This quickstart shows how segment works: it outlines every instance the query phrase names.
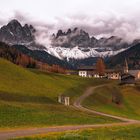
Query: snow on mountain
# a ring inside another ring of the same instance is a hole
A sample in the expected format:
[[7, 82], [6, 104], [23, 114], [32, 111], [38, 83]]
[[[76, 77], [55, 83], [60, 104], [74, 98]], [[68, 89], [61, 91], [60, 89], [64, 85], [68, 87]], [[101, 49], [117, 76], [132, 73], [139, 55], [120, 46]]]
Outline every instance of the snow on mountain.
[[94, 37], [90, 37], [88, 33], [81, 29], [76, 28], [72, 29], [74, 30], [68, 29], [68, 31], [64, 32], [62, 30], [58, 30], [57, 34], [55, 35], [54, 33], [51, 39], [51, 44], [46, 49], [47, 52], [59, 58], [60, 59], [68, 59], [66, 60], [73, 59], [83, 59], [91, 57], [109, 57], [113, 55], [115, 55], [129, 48], [130, 46], [130, 44], [129, 44], [123, 40], [123, 39], [116, 36], [112, 36], [108, 38], [103, 38], [99, 39], [99, 40]]
[[45, 49], [45, 51], [54, 56], [60, 59], [64, 59], [66, 58], [68, 62], [70, 58], [75, 59], [83, 59], [91, 57], [109, 57], [117, 54], [127, 49], [125, 48], [115, 51], [108, 49], [104, 50], [104, 51], [101, 49], [100, 48], [100, 52], [98, 48], [88, 48], [85, 52], [85, 48], [79, 48], [78, 46], [71, 48], [57, 47], [53, 47], [55, 46], [51, 47], [49, 45], [49, 47]]
[[[58, 30], [57, 34], [53, 34], [50, 38], [43, 35], [43, 31], [38, 33], [40, 34], [38, 35], [37, 34], [38, 31], [31, 25], [27, 25], [29, 24], [22, 25], [16, 20], [12, 20], [6, 25], [0, 28], [0, 41], [7, 43], [11, 45], [19, 44], [20, 45], [25, 45], [28, 49], [33, 50], [43, 50], [56, 57], [62, 60], [65, 59], [69, 60], [70, 59], [83, 59], [91, 57], [109, 57], [113, 55], [115, 55], [129, 48], [131, 44], [129, 44], [123, 40], [123, 39], [116, 36], [113, 36], [109, 38], [105, 38], [97, 39], [96, 38], [92, 36], [92, 37], [85, 31], [81, 29], [75, 28], [72, 30], [73, 29], [69, 29], [65, 32], [61, 31], [63, 30]], [[46, 42], [43, 44], [44, 41], [47, 40], [47, 44]], [[41, 38], [39, 38], [39, 35], [40, 35]], [[134, 41], [137, 42], [139, 41]]]

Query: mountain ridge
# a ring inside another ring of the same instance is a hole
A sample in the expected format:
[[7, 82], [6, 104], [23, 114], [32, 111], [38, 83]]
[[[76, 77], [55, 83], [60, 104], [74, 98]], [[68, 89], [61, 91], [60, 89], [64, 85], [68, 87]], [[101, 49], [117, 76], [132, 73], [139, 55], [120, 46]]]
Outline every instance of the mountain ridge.
[[[19, 51], [23, 51], [25, 46], [28, 50], [29, 49], [27, 52], [29, 51], [33, 56], [36, 54], [37, 56], [34, 56], [36, 57], [50, 64], [52, 63], [56, 63], [62, 65], [62, 63], [67, 66], [70, 67], [75, 67], [78, 65], [87, 65], [95, 63], [96, 58], [101, 57], [105, 58], [106, 59], [114, 56], [114, 57], [122, 52], [126, 51], [133, 46], [134, 46], [140, 42], [140, 39], [135, 40], [131, 43], [129, 43], [125, 41], [121, 38], [116, 36], [112, 36], [108, 38], [102, 38], [98, 39], [93, 36], [91, 36], [85, 31], [81, 29], [77, 28], [69, 29], [65, 32], [64, 31], [60, 29], [57, 33], [52, 35], [49, 39], [50, 39], [51, 43], [47, 45], [39, 44], [36, 41], [36, 35], [35, 37], [37, 30], [31, 25], [25, 24], [23, 25], [18, 21], [14, 19], [7, 24], [0, 28], [0, 41], [4, 42], [11, 45], [12, 46], [16, 46], [14, 45], [20, 46], [19, 48], [23, 47], [24, 48]], [[33, 53], [30, 52], [35, 52]], [[42, 53], [42, 58], [41, 56]]]
[[124, 65], [124, 60], [126, 59], [128, 63], [130, 69], [140, 69], [140, 52], [139, 54], [140, 50], [140, 43], [137, 44], [126, 50], [118, 54], [107, 59], [106, 64], [108, 64], [109, 68], [110, 67], [122, 68]]

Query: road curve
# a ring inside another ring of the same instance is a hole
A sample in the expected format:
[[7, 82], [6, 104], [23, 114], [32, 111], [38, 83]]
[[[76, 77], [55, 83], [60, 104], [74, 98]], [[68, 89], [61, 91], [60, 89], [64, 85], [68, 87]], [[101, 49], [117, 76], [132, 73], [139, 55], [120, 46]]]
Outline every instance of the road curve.
[[140, 123], [140, 121], [126, 118], [117, 116], [104, 113], [93, 110], [87, 108], [82, 106], [82, 102], [89, 96], [92, 94], [94, 94], [94, 90], [97, 88], [99, 88], [105, 85], [99, 85], [101, 86], [96, 86], [88, 88], [84, 93], [83, 95], [78, 98], [77, 99], [74, 103], [74, 107], [75, 107], [83, 111], [85, 111], [99, 115], [108, 117], [120, 120], [124, 122], [128, 122], [127, 123], [129, 122], [134, 123]]
[[130, 119], [117, 116], [107, 114], [88, 109], [82, 106], [81, 104], [85, 98], [86, 98], [92, 94], [95, 94], [93, 93], [95, 89], [102, 86], [97, 86], [95, 87], [91, 87], [86, 90], [83, 95], [78, 98], [74, 103], [74, 108], [80, 109], [80, 110], [89, 112], [95, 114], [97, 114], [103, 116], [109, 117], [123, 121], [118, 123], [101, 124], [85, 125], [80, 125], [64, 126], [49, 127], [43, 128], [36, 128], [28, 129], [14, 130], [10, 130], [0, 131], [0, 140], [6, 140], [11, 139], [17, 137], [24, 137], [32, 135], [41, 134], [46, 134], [50, 132], [60, 132], [72, 130], [77, 130], [87, 128], [94, 128], [105, 127], [120, 126], [124, 126], [132, 124], [140, 124], [140, 121]]

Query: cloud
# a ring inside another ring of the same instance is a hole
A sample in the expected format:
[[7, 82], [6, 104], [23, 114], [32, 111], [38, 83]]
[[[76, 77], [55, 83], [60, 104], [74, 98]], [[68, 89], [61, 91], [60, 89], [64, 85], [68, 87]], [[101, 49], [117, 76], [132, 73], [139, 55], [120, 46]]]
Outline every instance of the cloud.
[[[94, 14], [94, 16], [89, 15], [85, 14], [81, 14], [67, 15], [63, 17], [55, 17], [53, 21], [51, 21], [41, 20], [31, 16], [27, 13], [18, 11], [15, 11], [11, 17], [9, 17], [8, 20], [15, 19], [19, 20], [22, 24], [26, 23], [31, 24], [37, 29], [36, 38], [37, 41], [44, 44], [48, 44], [49, 40], [48, 37], [54, 33], [57, 33], [58, 30], [61, 29], [65, 31], [69, 28], [73, 28], [77, 27], [82, 29], [89, 33], [90, 35], [98, 38], [103, 37], [107, 37], [112, 36], [112, 35], [121, 37], [126, 40], [128, 41], [132, 41], [135, 39], [140, 38], [140, 24], [139, 22], [140, 16], [139, 14], [135, 14], [135, 16], [131, 16], [127, 17], [123, 15], [116, 15], [118, 14], [112, 12], [106, 13]], [[7, 20], [7, 19], [1, 18], [0, 21], [0, 25], [3, 25]]]
[[[88, 32], [91, 35], [89, 36], [94, 36], [98, 38], [102, 37], [117, 36], [121, 37], [126, 40], [128, 41], [132, 41], [135, 39], [140, 38], [140, 32], [139, 34], [140, 28], [139, 20], [134, 19], [133, 21], [131, 17], [130, 19], [123, 16], [119, 16], [115, 14], [110, 14], [106, 16], [98, 16], [91, 17], [87, 15], [80, 15], [68, 16], [64, 18], [56, 18], [58, 24], [54, 25], [55, 29], [60, 29], [67, 30], [68, 28], [72, 28], [76, 27], [81, 28]], [[139, 19], [140, 18], [137, 14], [137, 19]]]

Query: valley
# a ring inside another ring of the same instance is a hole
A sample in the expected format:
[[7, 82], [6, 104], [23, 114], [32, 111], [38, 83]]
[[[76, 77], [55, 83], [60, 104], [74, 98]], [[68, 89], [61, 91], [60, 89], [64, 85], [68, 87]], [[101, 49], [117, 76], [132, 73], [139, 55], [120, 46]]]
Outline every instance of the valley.
[[[140, 60], [139, 53], [140, 43], [139, 39], [133, 40], [128, 42], [122, 38], [118, 36], [103, 37], [98, 39], [82, 29], [75, 27], [77, 28], [68, 29], [64, 31], [60, 29], [56, 33], [51, 36], [45, 36], [49, 43], [45, 44], [39, 41], [39, 32], [33, 25], [21, 23], [15, 19], [0, 28], [0, 111], [0, 139], [5, 140], [10, 138], [21, 137], [16, 139], [23, 140], [45, 140], [58, 139], [62, 140], [81, 139], [90, 140], [94, 138], [98, 140], [119, 139], [123, 140], [127, 138], [127, 133], [130, 133], [129, 138], [137, 140], [140, 138], [139, 132], [140, 108], [139, 99], [140, 101], [140, 85], [139, 76]], [[57, 100], [61, 95], [62, 99], [67, 96], [70, 100], [70, 105], [67, 106]], [[119, 84], [124, 80], [126, 82], [124, 85]], [[33, 136], [37, 134], [41, 134], [38, 136]], [[131, 75], [130, 72], [134, 74], [135, 76]], [[124, 61], [126, 64], [124, 67]], [[81, 70], [77, 69], [81, 67]], [[122, 77], [124, 73], [124, 79]]]
[[[104, 130], [106, 138], [111, 138], [113, 134], [112, 129], [118, 133], [115, 133], [116, 137], [121, 137], [124, 135], [123, 131], [130, 131], [133, 135], [132, 131], [136, 129], [136, 133], [138, 133], [139, 127], [132, 124], [126, 123], [123, 124], [122, 120], [119, 120], [113, 117], [106, 116], [82, 110], [77, 109], [70, 106], [64, 106], [63, 104], [59, 104], [57, 100], [58, 96], [62, 94], [70, 97], [71, 106], [77, 98], [78, 99], [89, 86], [97, 86], [93, 94], [88, 97], [82, 101], [83, 106], [92, 110], [92, 109], [101, 112], [131, 119], [139, 120], [140, 113], [138, 104], [139, 96], [139, 84], [135, 87], [124, 87], [119, 90], [118, 82], [112, 80], [102, 79], [83, 78], [76, 76], [59, 74], [49, 73], [37, 70], [31, 69], [26, 69], [16, 65], [4, 59], [0, 59], [0, 74], [1, 78], [0, 87], [0, 127], [1, 133], [4, 131], [11, 131], [15, 132], [21, 129], [26, 131], [35, 128], [44, 128], [52, 126], [58, 126], [58, 130], [60, 126], [63, 126], [72, 126], [71, 129], [68, 127], [67, 130], [72, 130], [74, 126], [78, 128], [76, 129], [81, 129], [82, 125], [88, 128], [93, 126], [92, 130], [82, 130], [71, 132], [70, 139], [75, 138], [79, 139], [85, 137], [85, 135], [83, 136], [84, 131], [87, 131], [88, 135], [97, 135], [99, 131]], [[112, 101], [112, 94], [114, 87], [117, 92], [113, 93], [120, 99], [120, 106]], [[65, 132], [63, 133], [56, 133], [55, 139], [58, 139], [64, 136]], [[105, 132], [103, 126], [107, 126], [109, 127]], [[96, 125], [103, 128], [99, 128], [94, 131]], [[81, 136], [73, 136], [73, 132], [78, 134]], [[126, 129], [125, 125], [132, 125]], [[49, 133], [47, 136], [44, 135], [43, 137], [50, 137]], [[112, 133], [112, 135], [108, 136], [108, 133]], [[40, 140], [42, 136], [38, 136]], [[122, 125], [121, 128], [117, 126]], [[102, 86], [99, 89], [98, 86]], [[46, 133], [44, 129], [43, 133]], [[51, 138], [55, 136], [53, 134]], [[139, 138], [139, 135], [135, 136]], [[26, 139], [32, 139], [31, 137]]]
[[80, 96], [87, 87], [91, 85], [98, 85], [104, 83], [104, 80], [94, 80], [86, 78], [81, 78], [77, 76], [68, 76], [60, 74], [48, 73], [30, 69], [25, 69], [15, 65], [3, 59], [0, 59], [0, 75], [1, 79], [0, 84], [0, 129], [16, 128], [39, 127], [51, 126], [60, 125], [85, 124], [91, 124], [112, 122], [116, 122], [116, 120], [109, 118], [105, 118], [94, 114], [94, 120], [93, 115], [85, 113], [81, 111], [76, 110], [71, 107], [66, 107], [62, 105], [57, 102], [58, 95], [64, 94], [65, 95], [70, 96], [71, 105], [76, 97]]

